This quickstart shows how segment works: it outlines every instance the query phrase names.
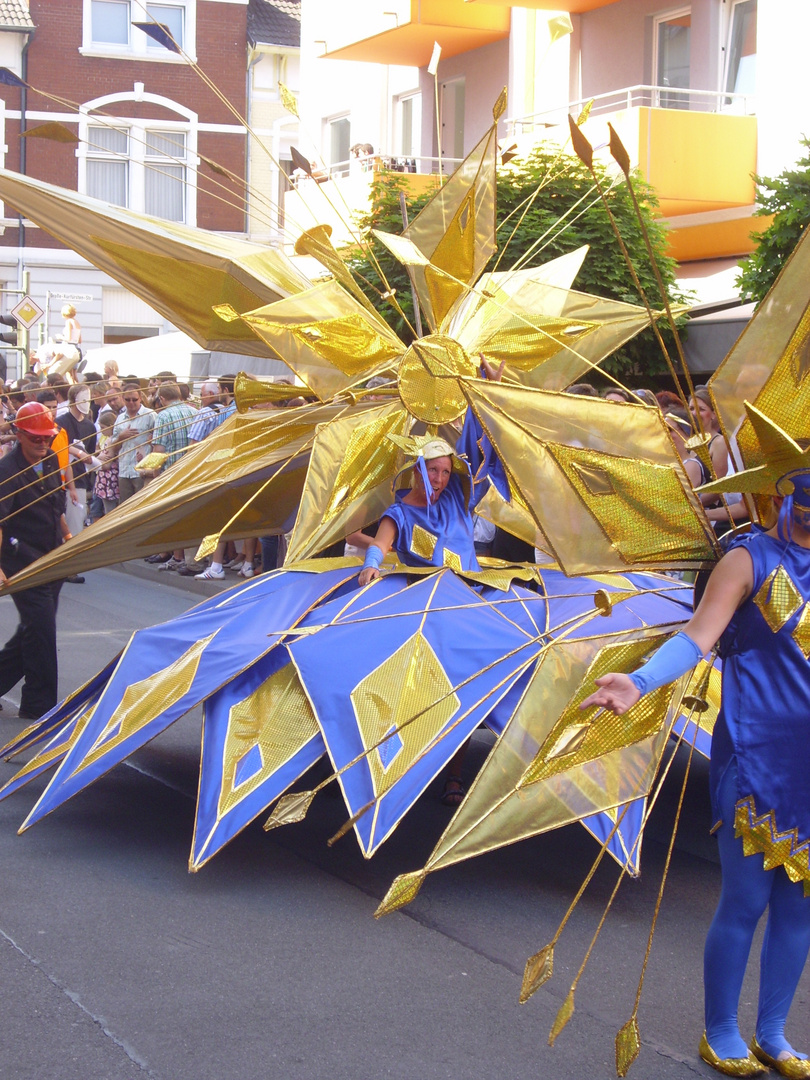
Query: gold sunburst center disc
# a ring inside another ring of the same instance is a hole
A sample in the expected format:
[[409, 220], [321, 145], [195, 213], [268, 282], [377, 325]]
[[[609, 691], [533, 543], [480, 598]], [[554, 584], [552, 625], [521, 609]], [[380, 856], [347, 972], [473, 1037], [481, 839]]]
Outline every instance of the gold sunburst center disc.
[[458, 381], [459, 376], [473, 377], [476, 373], [475, 363], [460, 345], [451, 338], [443, 335], [429, 335], [414, 342], [408, 349], [401, 360], [398, 380], [400, 397], [407, 411], [417, 419], [430, 424], [448, 423], [462, 415], [466, 408], [466, 401]]

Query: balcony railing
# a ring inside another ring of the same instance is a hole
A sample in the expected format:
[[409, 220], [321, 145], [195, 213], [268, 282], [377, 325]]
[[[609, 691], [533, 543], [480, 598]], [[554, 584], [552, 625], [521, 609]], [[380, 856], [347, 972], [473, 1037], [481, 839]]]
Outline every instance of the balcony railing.
[[567, 105], [521, 117], [506, 119], [508, 136], [517, 136], [533, 132], [539, 128], [553, 127], [567, 122], [568, 115], [577, 115], [591, 102], [590, 116], [642, 107], [646, 107], [744, 115], [755, 115], [755, 97], [751, 95], [721, 91], [708, 91], [685, 88], [645, 85], [634, 85], [568, 103]]
[[[312, 179], [319, 183], [385, 171], [426, 175], [439, 175], [439, 157], [377, 154], [319, 166], [312, 162]], [[450, 176], [463, 159], [444, 156], [441, 159], [441, 171], [446, 176]], [[302, 171], [297, 170], [290, 178], [293, 188], [309, 180], [309, 176]]]

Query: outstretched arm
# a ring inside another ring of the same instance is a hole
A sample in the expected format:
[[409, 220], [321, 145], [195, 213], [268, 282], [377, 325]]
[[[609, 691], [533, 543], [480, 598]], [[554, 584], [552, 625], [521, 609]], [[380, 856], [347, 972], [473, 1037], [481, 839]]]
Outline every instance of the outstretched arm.
[[[749, 597], [753, 587], [753, 566], [749, 553], [743, 548], [736, 548], [723, 558], [712, 573], [703, 596], [696, 612], [680, 633], [666, 642], [650, 661], [634, 674], [640, 676], [645, 693], [679, 677], [696, 664], [696, 657], [705, 655], [714, 645], [728, 625], [737, 609]], [[622, 716], [642, 697], [642, 691], [628, 674], [610, 673], [595, 681], [599, 688], [581, 703], [581, 710], [598, 705]], [[648, 667], [653, 680], [648, 685], [643, 677]], [[692, 642], [695, 649], [684, 648], [683, 637]]]
[[391, 549], [396, 539], [397, 529], [393, 520], [388, 517], [383, 517], [378, 527], [376, 535], [373, 541], [368, 547], [363, 568], [360, 573], [358, 580], [360, 586], [365, 586], [371, 581], [380, 577], [379, 566], [385, 556]]

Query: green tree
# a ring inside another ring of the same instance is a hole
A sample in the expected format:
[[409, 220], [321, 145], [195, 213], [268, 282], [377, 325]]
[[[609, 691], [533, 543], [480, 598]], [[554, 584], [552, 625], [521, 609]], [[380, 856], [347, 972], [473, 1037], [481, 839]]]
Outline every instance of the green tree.
[[[575, 157], [560, 155], [556, 147], [538, 145], [527, 158], [517, 159], [498, 171], [497, 237], [499, 250], [487, 268], [509, 269], [519, 261], [521, 266], [539, 265], [587, 243], [591, 248], [574, 286], [577, 290], [633, 304], [642, 303], [588, 170]], [[663, 306], [637, 218], [624, 183], [612, 186], [606, 170], [597, 165], [603, 187], [645, 293], [654, 309]], [[411, 221], [430, 198], [430, 191], [419, 197], [409, 197], [407, 175], [384, 171], [373, 184], [371, 210], [356, 222], [365, 233], [372, 228], [401, 233], [400, 191], [406, 192], [408, 217]], [[657, 263], [671, 303], [685, 299], [675, 288], [675, 261], [666, 256], [666, 229], [653, 215], [657, 206], [653, 190], [638, 176], [634, 176], [634, 185]], [[631, 340], [604, 365], [615, 374], [641, 376], [666, 371], [666, 364], [651, 329]], [[369, 296], [404, 341], [412, 338], [405, 321], [381, 295], [386, 289], [368, 257], [356, 257], [351, 266], [367, 283]], [[414, 322], [408, 274], [381, 244], [374, 242], [374, 254], [410, 323]], [[674, 359], [670, 333], [662, 321], [660, 327]]]
[[757, 206], [754, 216], [773, 216], [773, 222], [760, 234], [751, 234], [757, 241], [757, 248], [742, 267], [737, 283], [742, 297], [747, 300], [759, 302], [765, 297], [810, 220], [810, 139], [805, 137], [800, 140], [807, 153], [791, 168], [784, 171], [775, 178], [754, 177], [757, 187], [755, 198]]

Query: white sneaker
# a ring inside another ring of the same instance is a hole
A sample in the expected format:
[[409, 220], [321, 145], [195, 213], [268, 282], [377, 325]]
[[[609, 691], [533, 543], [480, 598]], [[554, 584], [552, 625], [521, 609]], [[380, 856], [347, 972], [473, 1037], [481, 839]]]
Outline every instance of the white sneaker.
[[249, 562], [245, 561], [242, 566], [238, 572], [238, 576], [242, 576], [244, 578], [252, 578], [254, 575], [254, 571], [253, 567]]
[[194, 575], [195, 579], [206, 580], [222, 580], [225, 578], [225, 574], [224, 570], [216, 570], [211, 567], [200, 573]]

